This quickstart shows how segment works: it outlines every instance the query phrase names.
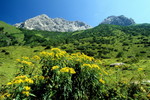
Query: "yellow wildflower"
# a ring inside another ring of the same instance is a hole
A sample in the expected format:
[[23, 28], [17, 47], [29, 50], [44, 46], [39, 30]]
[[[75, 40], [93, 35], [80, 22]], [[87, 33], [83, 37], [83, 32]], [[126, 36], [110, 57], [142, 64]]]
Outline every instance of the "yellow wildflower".
[[30, 84], [34, 83], [32, 79], [28, 79], [28, 83], [32, 83]]
[[4, 94], [0, 96], [0, 100], [5, 100], [5, 97], [10, 97], [12, 95], [8, 93], [4, 93]]
[[27, 79], [24, 80], [24, 81], [32, 84], [33, 83], [34, 83], [32, 79], [27, 78]]
[[19, 80], [15, 80], [14, 83], [17, 84], [23, 83], [23, 80], [21, 79], [17, 79]]
[[40, 53], [41, 56], [48, 56], [48, 52], [43, 51], [43, 52]]
[[57, 52], [61, 52], [62, 51], [58, 48], [52, 48], [51, 51], [59, 53]]
[[100, 67], [96, 64], [91, 64], [91, 68], [95, 68], [100, 69]]
[[24, 59], [29, 59], [29, 57], [21, 57]]
[[24, 95], [29, 96], [29, 91], [22, 91], [22, 94], [26, 94]]
[[63, 67], [65, 68], [60, 69], [60, 72], [69, 72], [69, 68], [67, 67]]
[[49, 56], [54, 56], [54, 54], [52, 53], [48, 53]]
[[61, 51], [61, 54], [64, 54], [62, 55], [66, 54], [66, 51]]
[[31, 58], [35, 60], [40, 60], [40, 57], [36, 55]]
[[60, 72], [68, 72], [72, 74], [75, 74], [76, 73], [74, 69], [73, 68], [65, 67], [61, 69], [60, 68]]
[[89, 64], [83, 64], [82, 67], [87, 66], [87, 67], [91, 67], [91, 65]]
[[34, 64], [32, 62], [24, 61], [24, 60], [20, 62], [23, 64], [25, 64], [29, 66]]
[[75, 74], [76, 73], [74, 69], [72, 68], [70, 68], [70, 72], [71, 74]]
[[20, 62], [21, 60], [20, 59], [16, 59], [16, 61]]
[[99, 79], [99, 82], [103, 83], [104, 85], [105, 83], [105, 81], [103, 79]]
[[12, 85], [12, 82], [8, 82], [7, 85]]
[[100, 69], [100, 67], [96, 64], [83, 64], [82, 67], [86, 66], [90, 68], [95, 68]]
[[29, 86], [24, 86], [24, 88], [27, 92], [28, 91], [31, 89]]
[[142, 68], [138, 68], [138, 71], [142, 71], [144, 69]]
[[59, 68], [59, 66], [53, 66], [51, 70], [54, 70]]

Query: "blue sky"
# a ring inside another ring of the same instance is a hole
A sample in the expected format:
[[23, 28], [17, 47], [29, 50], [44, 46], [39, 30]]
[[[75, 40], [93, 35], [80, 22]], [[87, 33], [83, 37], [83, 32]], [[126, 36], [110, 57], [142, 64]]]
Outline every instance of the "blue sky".
[[150, 0], [1, 0], [0, 11], [0, 20], [4, 21], [10, 24], [14, 24], [16, 23], [25, 21], [25, 20], [41, 14], [47, 14], [49, 17], [54, 18], [58, 17], [66, 19], [66, 20], [75, 21], [75, 20], [82, 21], [92, 26], [96, 26], [106, 18], [109, 16], [114, 15], [118, 16], [119, 15], [124, 15], [127, 17], [132, 18], [134, 19], [136, 23], [150, 23]]

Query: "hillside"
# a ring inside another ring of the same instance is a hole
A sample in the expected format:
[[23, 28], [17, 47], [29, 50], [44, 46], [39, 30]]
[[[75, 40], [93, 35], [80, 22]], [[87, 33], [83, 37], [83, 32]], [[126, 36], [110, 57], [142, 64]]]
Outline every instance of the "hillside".
[[90, 56], [93, 56], [97, 58], [109, 59], [112, 58], [128, 58], [133, 59], [137, 58], [142, 59], [149, 59], [150, 57], [150, 50], [149, 52], [150, 46], [150, 24], [139, 24], [128, 26], [109, 25], [101, 24], [96, 27], [84, 31], [68, 32], [54, 32], [44, 31], [30, 30], [20, 29], [21, 33], [14, 37], [14, 35], [7, 36], [7, 38], [11, 37], [11, 36], [15, 38], [11, 39], [12, 43], [9, 45], [25, 45], [34, 47], [35, 46], [41, 46], [41, 45], [49, 48], [52, 47], [58, 47], [65, 50], [70, 53], [75, 52], [82, 52]]
[[64, 49], [71, 52], [80, 51], [85, 53], [85, 54], [99, 58], [109, 59], [112, 58], [138, 58], [142, 59], [142, 58], [146, 59], [150, 58], [150, 51], [149, 53], [150, 45], [150, 26], [148, 23], [147, 25], [143, 24], [143, 25], [130, 26], [126, 26], [108, 25], [100, 25], [92, 29], [87, 30], [82, 32], [76, 32], [72, 33], [70, 37], [66, 40], [71, 42], [67, 43], [69, 44], [62, 45], [62, 49]]
[[2, 21], [0, 21], [0, 27], [4, 27], [4, 32], [13, 33], [20, 33], [21, 31], [15, 27], [6, 23]]

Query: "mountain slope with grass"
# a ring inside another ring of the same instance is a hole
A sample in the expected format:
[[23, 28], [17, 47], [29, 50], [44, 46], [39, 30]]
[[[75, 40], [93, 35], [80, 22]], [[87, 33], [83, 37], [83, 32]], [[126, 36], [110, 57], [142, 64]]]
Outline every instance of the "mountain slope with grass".
[[0, 21], [0, 27], [3, 27], [5, 29], [2, 31], [9, 33], [20, 33], [21, 31], [15, 27], [6, 23], [2, 21]]
[[126, 26], [108, 25], [100, 25], [92, 29], [87, 30], [82, 32], [76, 32], [72, 33], [70, 37], [68, 39], [69, 43], [67, 44], [62, 45], [62, 49], [64, 49], [71, 52], [77, 51], [84, 52], [85, 54], [99, 58], [104, 58], [108, 59], [113, 58], [132, 58], [149, 59], [150, 57], [150, 51], [149, 53], [150, 45], [150, 25], [148, 24], [139, 24], [141, 25]]
[[[65, 50], [70, 53], [77, 52], [82, 52], [90, 56], [93, 56], [97, 58], [109, 59], [112, 58], [122, 58], [137, 59], [135, 58], [144, 59], [149, 59], [150, 57], [150, 50], [149, 52], [150, 46], [150, 24], [139, 24], [128, 26], [109, 25], [105, 24], [101, 24], [89, 30], [70, 32], [52, 32], [46, 31], [32, 30], [20, 29], [21, 33], [10, 34], [8, 33], [1, 34], [4, 38], [0, 37], [3, 39], [1, 43], [1, 46], [18, 45], [25, 45], [33, 47], [36, 46], [44, 46], [49, 48], [52, 47], [58, 47]], [[4, 31], [6, 27], [4, 25]]]

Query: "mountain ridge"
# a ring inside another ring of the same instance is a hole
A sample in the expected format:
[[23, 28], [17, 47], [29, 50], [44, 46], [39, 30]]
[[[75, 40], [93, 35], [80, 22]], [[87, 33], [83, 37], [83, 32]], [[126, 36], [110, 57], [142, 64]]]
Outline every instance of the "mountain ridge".
[[91, 28], [92, 28], [92, 27], [88, 25], [83, 22], [77, 21], [69, 21], [62, 18], [51, 18], [46, 15], [47, 14], [41, 14], [43, 15], [39, 15], [32, 18], [28, 19], [24, 22], [15, 24], [14, 26], [21, 28], [23, 28], [31, 30], [40, 30], [51, 31], [66, 32], [70, 32], [80, 30], [85, 30]]
[[109, 16], [100, 23], [101, 24], [109, 24], [116, 25], [127, 26], [135, 24], [135, 22], [132, 18], [128, 18], [123, 15], [119, 15], [121, 16]]

